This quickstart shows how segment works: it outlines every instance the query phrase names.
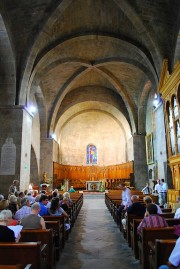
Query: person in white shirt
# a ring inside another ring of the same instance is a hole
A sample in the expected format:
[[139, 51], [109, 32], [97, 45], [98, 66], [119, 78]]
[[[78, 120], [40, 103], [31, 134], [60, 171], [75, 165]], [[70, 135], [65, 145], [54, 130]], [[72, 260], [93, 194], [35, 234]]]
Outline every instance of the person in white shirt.
[[165, 183], [164, 179], [161, 179], [162, 191], [161, 189], [162, 193], [162, 205], [168, 204], [167, 203], [167, 194], [168, 186], [166, 182]]
[[177, 201], [179, 204], [179, 208], [177, 208], [175, 213], [174, 218], [180, 218], [180, 195], [178, 198], [177, 196]]
[[124, 183], [120, 183], [119, 187], [122, 191], [122, 201], [121, 205], [117, 210], [118, 215], [121, 215], [121, 212], [126, 210], [128, 206], [130, 206], [132, 204], [131, 197], [131, 192], [129, 188], [127, 187], [126, 186]]
[[161, 180], [159, 179], [158, 178], [157, 183], [155, 186], [155, 192], [158, 193], [158, 201], [159, 205], [163, 205], [162, 189], [162, 187]]
[[179, 237], [176, 242], [175, 246], [170, 255], [168, 261], [168, 267], [167, 265], [163, 265], [158, 268], [161, 269], [170, 269], [179, 268], [180, 264], [180, 237]]

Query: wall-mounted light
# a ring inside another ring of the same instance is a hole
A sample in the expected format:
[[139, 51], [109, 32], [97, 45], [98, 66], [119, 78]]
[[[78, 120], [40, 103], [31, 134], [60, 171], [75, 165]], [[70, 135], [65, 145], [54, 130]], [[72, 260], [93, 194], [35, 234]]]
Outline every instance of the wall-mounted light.
[[32, 105], [29, 107], [29, 111], [33, 114], [35, 114], [36, 110], [36, 107]]
[[54, 133], [50, 136], [54, 139], [56, 139], [56, 134]]
[[162, 100], [160, 96], [155, 93], [153, 101], [153, 108], [156, 109], [162, 102]]

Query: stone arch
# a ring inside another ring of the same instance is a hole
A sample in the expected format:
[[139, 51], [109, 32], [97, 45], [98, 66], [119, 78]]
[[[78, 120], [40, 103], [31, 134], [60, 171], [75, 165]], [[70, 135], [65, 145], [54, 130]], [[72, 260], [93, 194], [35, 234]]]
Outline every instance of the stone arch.
[[15, 61], [13, 53], [13, 52], [8, 34], [2, 17], [0, 13], [0, 30], [1, 36], [0, 57], [1, 61], [0, 70], [0, 84], [1, 92], [3, 92], [3, 94], [1, 94], [0, 102], [3, 106], [6, 102], [7, 105], [13, 105], [15, 104], [16, 96], [16, 80]]

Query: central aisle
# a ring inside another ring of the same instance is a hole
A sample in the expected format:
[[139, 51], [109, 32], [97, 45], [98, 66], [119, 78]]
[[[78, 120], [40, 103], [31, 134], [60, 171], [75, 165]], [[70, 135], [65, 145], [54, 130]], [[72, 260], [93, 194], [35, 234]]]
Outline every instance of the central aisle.
[[139, 262], [135, 260], [134, 256], [132, 255], [131, 250], [122, 236], [117, 226], [106, 207], [103, 194], [92, 195], [84, 194], [84, 201], [83, 206], [81, 210], [67, 242], [63, 251], [59, 262], [56, 268], [63, 269], [132, 269], [139, 269]]

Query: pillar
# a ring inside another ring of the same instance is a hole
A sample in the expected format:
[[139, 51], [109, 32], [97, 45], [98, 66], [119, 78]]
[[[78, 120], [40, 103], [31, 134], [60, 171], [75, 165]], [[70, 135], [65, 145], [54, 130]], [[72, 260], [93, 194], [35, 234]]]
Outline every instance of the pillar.
[[20, 182], [20, 190], [28, 189], [30, 177], [30, 166], [31, 142], [32, 120], [32, 116], [24, 106], [0, 106], [0, 188], [3, 193], [7, 195], [9, 187], [14, 179], [18, 179]]
[[134, 176], [135, 188], [141, 190], [145, 185], [148, 179], [148, 169], [146, 161], [146, 150], [145, 139], [145, 135], [139, 135], [141, 134], [136, 135], [136, 133], [133, 137], [134, 156]]

